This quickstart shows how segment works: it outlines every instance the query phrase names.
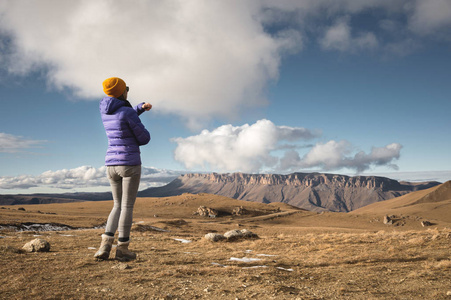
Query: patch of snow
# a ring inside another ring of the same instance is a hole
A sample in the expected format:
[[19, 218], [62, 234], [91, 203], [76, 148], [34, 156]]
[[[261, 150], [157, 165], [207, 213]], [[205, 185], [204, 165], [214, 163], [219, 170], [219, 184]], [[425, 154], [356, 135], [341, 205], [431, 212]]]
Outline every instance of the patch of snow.
[[264, 265], [260, 265], [262, 266], [256, 266], [246, 267], [241, 268], [243, 269], [249, 269], [264, 268], [268, 268], [268, 266]]
[[248, 257], [238, 258], [232, 257], [228, 260], [233, 261], [246, 262], [250, 262], [259, 261], [262, 259], [254, 258], [246, 258]]
[[222, 267], [226, 267], [228, 266], [224, 265], [214, 262], [211, 263], [211, 264], [217, 266]]
[[192, 241], [191, 240], [181, 239], [173, 239], [182, 243], [191, 243]]

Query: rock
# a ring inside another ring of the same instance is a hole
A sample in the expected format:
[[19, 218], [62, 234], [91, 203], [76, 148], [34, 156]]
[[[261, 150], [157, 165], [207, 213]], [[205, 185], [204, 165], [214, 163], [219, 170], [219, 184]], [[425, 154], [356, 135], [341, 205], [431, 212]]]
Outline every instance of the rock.
[[428, 221], [421, 221], [421, 224], [423, 227], [432, 226], [432, 223]]
[[244, 238], [258, 238], [258, 235], [246, 229], [242, 229], [241, 232]]
[[198, 214], [199, 216], [208, 217], [214, 218], [218, 216], [218, 212], [215, 210], [214, 209], [203, 206], [200, 206], [195, 214]]
[[223, 235], [228, 239], [226, 240], [235, 240], [240, 238], [244, 236], [243, 235], [242, 231], [238, 230], [231, 230], [227, 232]]
[[226, 237], [222, 235], [215, 233], [209, 233], [204, 236], [205, 239], [210, 241], [215, 242], [226, 239]]
[[258, 235], [257, 235], [246, 229], [242, 229], [244, 230], [231, 230], [222, 235], [214, 233], [210, 233], [206, 234], [204, 238], [210, 241], [216, 242], [221, 240], [226, 239], [229, 241], [231, 241], [243, 238], [258, 238]]
[[387, 225], [392, 225], [393, 223], [393, 221], [389, 216], [385, 215], [384, 218], [383, 223]]
[[241, 207], [234, 208], [232, 212], [232, 215], [243, 215], [247, 213], [246, 209], [245, 208], [241, 206]]
[[22, 249], [28, 252], [46, 252], [50, 251], [50, 244], [46, 240], [37, 238], [25, 244]]
[[21, 211], [26, 211], [25, 208], [21, 207], [19, 207], [18, 210]]

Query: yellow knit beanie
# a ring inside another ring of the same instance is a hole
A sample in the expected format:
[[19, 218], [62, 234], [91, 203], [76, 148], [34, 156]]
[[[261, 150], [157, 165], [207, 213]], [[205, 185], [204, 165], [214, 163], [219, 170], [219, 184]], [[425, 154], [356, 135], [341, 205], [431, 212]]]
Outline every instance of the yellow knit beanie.
[[103, 81], [103, 89], [106, 95], [117, 98], [118, 97], [119, 97], [125, 92], [126, 88], [126, 83], [120, 78], [116, 77], [112, 77]]

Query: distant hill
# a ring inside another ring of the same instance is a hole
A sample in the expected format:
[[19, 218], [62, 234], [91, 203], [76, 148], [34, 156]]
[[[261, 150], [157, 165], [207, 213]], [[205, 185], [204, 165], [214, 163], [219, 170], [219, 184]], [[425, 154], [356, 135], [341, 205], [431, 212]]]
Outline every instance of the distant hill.
[[353, 211], [352, 214], [367, 214], [383, 216], [385, 215], [408, 216], [412, 217], [425, 218], [433, 222], [436, 220], [451, 223], [451, 180], [437, 186], [427, 189], [410, 193], [399, 197], [382, 202], [372, 204]]
[[382, 201], [404, 195], [414, 191], [421, 190], [439, 185], [439, 182], [425, 182], [419, 183], [399, 182], [385, 177], [367, 176], [358, 176], [352, 177], [343, 175], [314, 173], [295, 173], [287, 175], [265, 174], [245, 174], [241, 173], [221, 174], [211, 173], [213, 174], [188, 174], [180, 176], [166, 186], [155, 188], [150, 188], [139, 193], [139, 197], [160, 197], [180, 195], [184, 193], [190, 193], [194, 194], [203, 193], [216, 194], [240, 200], [268, 203], [281, 202], [312, 211], [325, 211], [348, 212], [373, 203]]
[[18, 205], [39, 204], [60, 203], [64, 203], [84, 201], [96, 201], [111, 200], [112, 198], [111, 193], [74, 193], [52, 194], [34, 194], [4, 195], [0, 195], [0, 205]]
[[[180, 176], [165, 186], [147, 189], [138, 193], [138, 197], [164, 197], [181, 195], [185, 193], [197, 194], [202, 193], [214, 194], [241, 200], [264, 203], [280, 202], [311, 211], [349, 212], [373, 203], [401, 196], [415, 191], [422, 190], [439, 185], [439, 182], [425, 182], [419, 183], [399, 182], [385, 177], [365, 176], [358, 176], [352, 177], [343, 175], [316, 173], [295, 173], [287, 175], [269, 174], [245, 174], [241, 173], [223, 174], [212, 173], [210, 174], [188, 174]], [[0, 195], [0, 205], [14, 205], [60, 203], [80, 201], [99, 201], [112, 199], [111, 193], [75, 193], [53, 194], [13, 195]]]

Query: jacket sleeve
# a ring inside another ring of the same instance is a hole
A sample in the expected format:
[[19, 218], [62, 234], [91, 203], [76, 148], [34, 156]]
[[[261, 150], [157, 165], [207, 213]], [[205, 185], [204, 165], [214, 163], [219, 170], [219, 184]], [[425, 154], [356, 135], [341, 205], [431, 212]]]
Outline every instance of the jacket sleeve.
[[150, 134], [146, 129], [140, 120], [140, 119], [137, 114], [129, 110], [131, 113], [128, 114], [127, 118], [129, 126], [135, 137], [138, 142], [139, 145], [146, 145], [150, 140], [151, 139]]
[[142, 114], [145, 110], [142, 107], [142, 105], [146, 102], [143, 102], [139, 104], [133, 108], [136, 112], [138, 115], [138, 116]]

